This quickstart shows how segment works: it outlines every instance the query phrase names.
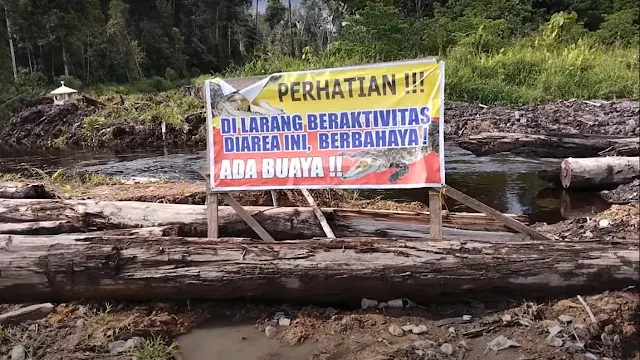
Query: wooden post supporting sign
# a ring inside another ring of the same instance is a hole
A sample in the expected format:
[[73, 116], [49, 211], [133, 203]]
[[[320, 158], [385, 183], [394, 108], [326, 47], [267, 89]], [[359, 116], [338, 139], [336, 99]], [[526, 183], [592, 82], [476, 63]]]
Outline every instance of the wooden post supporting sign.
[[442, 199], [440, 190], [441, 189], [437, 188], [429, 191], [429, 195], [430, 227], [430, 238], [434, 240], [443, 238], [442, 221]]

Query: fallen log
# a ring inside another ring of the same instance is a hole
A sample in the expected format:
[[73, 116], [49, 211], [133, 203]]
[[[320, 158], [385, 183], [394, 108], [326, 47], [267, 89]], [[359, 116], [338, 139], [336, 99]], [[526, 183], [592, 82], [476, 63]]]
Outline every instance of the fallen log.
[[[202, 232], [206, 223], [206, 207], [202, 205], [185, 205], [139, 202], [105, 202], [89, 200], [0, 200], [0, 233], [11, 234], [56, 234], [71, 232], [171, 225], [185, 225], [183, 234], [206, 237], [206, 231]], [[395, 236], [413, 238], [424, 238], [429, 236], [429, 214], [420, 212], [400, 212], [325, 208], [321, 210], [336, 236]], [[294, 239], [307, 239], [326, 236], [312, 208], [271, 207], [244, 207], [274, 238], [281, 240]], [[444, 212], [443, 225], [448, 227], [446, 234], [468, 238], [474, 232], [479, 236], [500, 236], [488, 231], [509, 231], [503, 224], [480, 213], [454, 213]], [[229, 206], [220, 206], [218, 218], [220, 235], [224, 236], [258, 238], [253, 231]], [[526, 217], [510, 215], [508, 216], [526, 223]], [[505, 234], [515, 238], [515, 234]]]
[[55, 195], [47, 190], [43, 184], [28, 184], [17, 182], [0, 182], [0, 198], [7, 199], [51, 199], [55, 198]]
[[82, 97], [87, 105], [94, 107], [106, 107], [107, 105], [103, 102], [99, 100], [93, 98], [83, 94]]
[[562, 186], [567, 189], [594, 190], [604, 190], [613, 189], [620, 185], [630, 183], [635, 179], [640, 177], [640, 157], [596, 157], [594, 158], [569, 158], [564, 160], [561, 164], [561, 178]]
[[605, 150], [599, 153], [599, 155], [606, 156], [634, 156], [640, 153], [640, 142], [630, 143], [623, 145], [619, 145]]
[[535, 134], [509, 133], [497, 132], [495, 133], [484, 133], [454, 140], [455, 145], [471, 152], [477, 156], [481, 156], [507, 152], [519, 155], [552, 158], [583, 157], [597, 157], [602, 152], [610, 152], [615, 153], [618, 149], [627, 156], [640, 156], [637, 146], [638, 141], [637, 137], [622, 137], [599, 135], [562, 134], [549, 134], [545, 135]]
[[257, 299], [261, 301], [358, 302], [363, 297], [375, 299], [407, 298], [420, 302], [459, 301], [470, 296], [476, 301], [500, 298], [544, 297], [620, 289], [637, 284], [639, 277], [639, 255], [637, 249], [627, 244], [603, 244], [596, 241], [564, 242], [444, 241], [362, 238], [285, 241], [267, 244], [245, 239], [207, 239], [166, 237], [98, 236], [90, 234], [65, 234], [52, 236], [0, 235], [0, 302], [65, 301], [85, 299], [136, 300], [216, 299]]
[[0, 325], [12, 325], [19, 324], [26, 321], [31, 320], [39, 320], [45, 317], [49, 314], [54, 311], [54, 306], [50, 303], [46, 303], [42, 304], [37, 304], [28, 306], [15, 310], [0, 314]]

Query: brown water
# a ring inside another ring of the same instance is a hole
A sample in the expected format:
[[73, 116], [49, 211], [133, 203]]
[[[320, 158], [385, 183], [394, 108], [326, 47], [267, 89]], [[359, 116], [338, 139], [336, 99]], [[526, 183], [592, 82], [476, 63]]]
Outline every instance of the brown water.
[[187, 360], [309, 360], [314, 344], [308, 343], [292, 346], [283, 346], [276, 338], [268, 338], [265, 333], [259, 331], [251, 324], [232, 325], [223, 323], [210, 323], [193, 330], [177, 339], [180, 346], [180, 352], [182, 359]]
[[[605, 210], [608, 205], [597, 193], [568, 192], [548, 187], [551, 186], [537, 177], [536, 172], [547, 167], [559, 167], [560, 159], [528, 159], [506, 154], [482, 157], [478, 157], [453, 145], [447, 145], [445, 158], [446, 180], [447, 184], [473, 197], [502, 212], [528, 215], [531, 222], [542, 222], [553, 223], [579, 214]], [[120, 178], [142, 177], [193, 180], [202, 180], [198, 171], [205, 158], [204, 152], [185, 149], [142, 149], [124, 154], [110, 152], [80, 151], [39, 154], [16, 153], [4, 154], [0, 153], [0, 172], [15, 172], [28, 173], [32, 167], [52, 172], [62, 168], [69, 172], [92, 172]], [[412, 189], [406, 190], [370, 191], [360, 194], [375, 197], [380, 196], [387, 199], [428, 203], [428, 189]], [[447, 198], [446, 204], [450, 210], [470, 211]]]

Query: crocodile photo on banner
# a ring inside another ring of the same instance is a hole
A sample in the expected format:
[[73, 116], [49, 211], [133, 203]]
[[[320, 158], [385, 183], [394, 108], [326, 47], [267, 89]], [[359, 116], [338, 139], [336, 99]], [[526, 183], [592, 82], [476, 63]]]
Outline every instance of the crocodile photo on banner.
[[417, 60], [348, 67], [273, 74], [243, 89], [236, 89], [220, 78], [205, 81], [207, 114], [210, 178], [212, 188], [216, 191], [338, 188], [367, 189], [439, 187], [444, 184], [444, 138], [443, 133], [444, 61], [429, 58]]

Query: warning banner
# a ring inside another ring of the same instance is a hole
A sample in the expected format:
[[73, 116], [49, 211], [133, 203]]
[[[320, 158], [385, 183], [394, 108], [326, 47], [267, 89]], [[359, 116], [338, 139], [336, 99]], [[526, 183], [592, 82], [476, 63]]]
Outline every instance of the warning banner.
[[353, 67], [273, 74], [244, 89], [236, 89], [222, 79], [207, 80], [205, 90], [207, 104], [210, 180], [214, 191], [290, 189], [348, 188], [365, 189], [437, 187], [444, 185], [443, 123], [444, 63], [433, 58]]

